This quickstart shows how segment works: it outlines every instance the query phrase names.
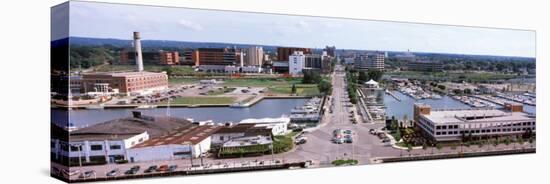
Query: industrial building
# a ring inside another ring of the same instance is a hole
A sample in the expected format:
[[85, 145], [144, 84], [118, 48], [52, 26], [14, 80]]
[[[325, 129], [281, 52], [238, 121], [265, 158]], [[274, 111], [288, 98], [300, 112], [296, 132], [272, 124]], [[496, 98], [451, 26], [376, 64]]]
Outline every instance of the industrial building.
[[414, 104], [414, 119], [417, 127], [429, 138], [436, 141], [459, 141], [466, 137], [492, 137], [512, 135], [522, 135], [535, 132], [535, 127], [536, 119], [535, 115], [530, 114], [523, 112], [522, 104], [507, 104], [504, 109], [431, 109], [430, 105], [422, 104]]
[[196, 158], [209, 151], [211, 146], [211, 135], [217, 131], [221, 126], [202, 125], [190, 124], [189, 125], [171, 130], [170, 133], [154, 138], [150, 139], [135, 146], [128, 150], [128, 158], [130, 162], [139, 162], [152, 161], [169, 160], [189, 158]]
[[368, 52], [368, 53], [355, 57], [354, 66], [356, 70], [360, 70], [364, 71], [369, 70], [384, 70], [385, 57], [385, 53], [383, 52]]
[[118, 93], [126, 95], [135, 95], [151, 93], [152, 92], [166, 89], [168, 86], [168, 77], [166, 73], [159, 73], [140, 71], [142, 72], [131, 72], [109, 73], [93, 73], [83, 74], [81, 80], [80, 93], [101, 93], [105, 94], [114, 93]]
[[429, 61], [411, 61], [407, 63], [407, 70], [412, 71], [435, 72], [439, 72], [443, 71], [443, 65], [441, 62]]
[[89, 73], [83, 74], [80, 80], [80, 93], [107, 94], [113, 94], [136, 95], [145, 94], [168, 88], [168, 77], [166, 73], [161, 73], [147, 72], [143, 71], [143, 58], [141, 50], [140, 32], [133, 32], [134, 40], [136, 68], [134, 72], [125, 72], [113, 73], [109, 72], [101, 73]]
[[277, 50], [277, 60], [280, 61], [287, 61], [289, 60], [289, 56], [293, 54], [293, 53], [297, 51], [301, 51], [304, 54], [312, 54], [312, 50], [309, 48], [304, 48], [286, 47], [278, 47]]
[[[142, 115], [140, 112], [134, 112], [132, 117], [113, 120], [78, 129], [70, 132], [60, 133], [54, 133], [64, 131], [60, 128], [52, 129], [52, 135], [60, 135], [58, 136], [52, 136], [51, 145], [52, 158], [58, 158], [55, 160], [66, 160], [62, 162], [72, 165], [83, 165], [112, 163], [122, 160], [131, 160], [128, 156], [131, 148], [145, 142], [150, 139], [162, 136], [171, 132], [175, 129], [196, 126], [186, 120], [168, 117], [155, 117]], [[68, 135], [65, 139], [62, 135]]]

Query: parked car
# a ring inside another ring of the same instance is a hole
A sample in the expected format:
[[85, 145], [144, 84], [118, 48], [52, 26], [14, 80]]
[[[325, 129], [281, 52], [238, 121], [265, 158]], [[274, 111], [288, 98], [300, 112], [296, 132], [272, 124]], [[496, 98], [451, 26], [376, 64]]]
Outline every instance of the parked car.
[[177, 168], [177, 165], [170, 165], [168, 169], [170, 172], [174, 172]]
[[96, 174], [94, 170], [88, 170], [90, 171], [86, 171], [80, 174], [79, 177], [80, 178], [88, 178], [95, 175]]
[[138, 165], [134, 166], [125, 172], [125, 174], [130, 175], [136, 174], [139, 170], [140, 168], [140, 166], [136, 166]]
[[168, 169], [168, 165], [163, 165], [159, 166], [156, 170], [158, 172], [164, 172], [168, 171], [169, 167]]
[[64, 170], [61, 170], [63, 175], [67, 177], [68, 177], [79, 174], [81, 172], [78, 170], [74, 170], [70, 171], [72, 170], [62, 169]]
[[120, 170], [117, 168], [116, 168], [112, 170], [107, 173], [106, 176], [111, 177], [112, 177], [116, 176], [119, 172]]
[[149, 166], [145, 171], [144, 169], [144, 173], [150, 173], [156, 170], [157, 168], [157, 166], [155, 165], [151, 165], [153, 166]]
[[307, 138], [305, 137], [299, 136], [301, 137], [297, 137], [294, 142], [296, 145], [303, 144], [305, 144], [307, 142]]

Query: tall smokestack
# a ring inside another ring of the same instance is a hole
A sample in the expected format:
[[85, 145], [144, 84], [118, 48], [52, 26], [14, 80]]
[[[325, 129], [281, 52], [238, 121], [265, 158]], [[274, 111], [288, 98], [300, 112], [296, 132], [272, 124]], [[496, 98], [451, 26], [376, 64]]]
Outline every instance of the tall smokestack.
[[139, 32], [135, 32], [133, 33], [134, 43], [135, 50], [136, 56], [135, 54], [136, 67], [136, 71], [140, 72], [143, 71], [143, 63], [141, 47], [140, 37], [140, 33]]

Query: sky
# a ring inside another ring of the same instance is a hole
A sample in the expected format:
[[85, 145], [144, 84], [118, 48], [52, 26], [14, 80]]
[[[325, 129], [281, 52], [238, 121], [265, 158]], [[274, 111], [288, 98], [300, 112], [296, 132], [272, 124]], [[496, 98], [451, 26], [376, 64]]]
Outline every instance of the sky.
[[[217, 42], [319, 48], [333, 45], [340, 49], [347, 49], [426, 52], [490, 55], [535, 57], [535, 32], [531, 31], [438, 25], [348, 19], [254, 13], [176, 8], [99, 3], [70, 1], [69, 21], [59, 21], [69, 23], [70, 36], [101, 38], [132, 39], [132, 31], [140, 31], [143, 40], [163, 40], [205, 42]], [[67, 8], [52, 8], [52, 19], [60, 16]], [[52, 40], [63, 38], [67, 34], [58, 34], [52, 33]]]

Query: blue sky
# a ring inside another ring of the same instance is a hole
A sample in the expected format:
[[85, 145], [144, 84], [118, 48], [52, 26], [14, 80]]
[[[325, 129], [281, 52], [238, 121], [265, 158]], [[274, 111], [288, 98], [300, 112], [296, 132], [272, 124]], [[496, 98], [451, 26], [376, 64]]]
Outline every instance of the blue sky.
[[[430, 52], [491, 55], [535, 57], [535, 32], [531, 31], [496, 29], [405, 23], [298, 16], [204, 10], [112, 4], [83, 2], [70, 2], [70, 35], [84, 37], [130, 39], [134, 30], [142, 33], [142, 39], [153, 40], [165, 40], [207, 42], [221, 42], [322, 48], [326, 45], [334, 45], [338, 48], [351, 49], [405, 51], [409, 49], [414, 52]], [[52, 39], [59, 39], [59, 35], [52, 35]], [[57, 13], [53, 12], [52, 17]]]

